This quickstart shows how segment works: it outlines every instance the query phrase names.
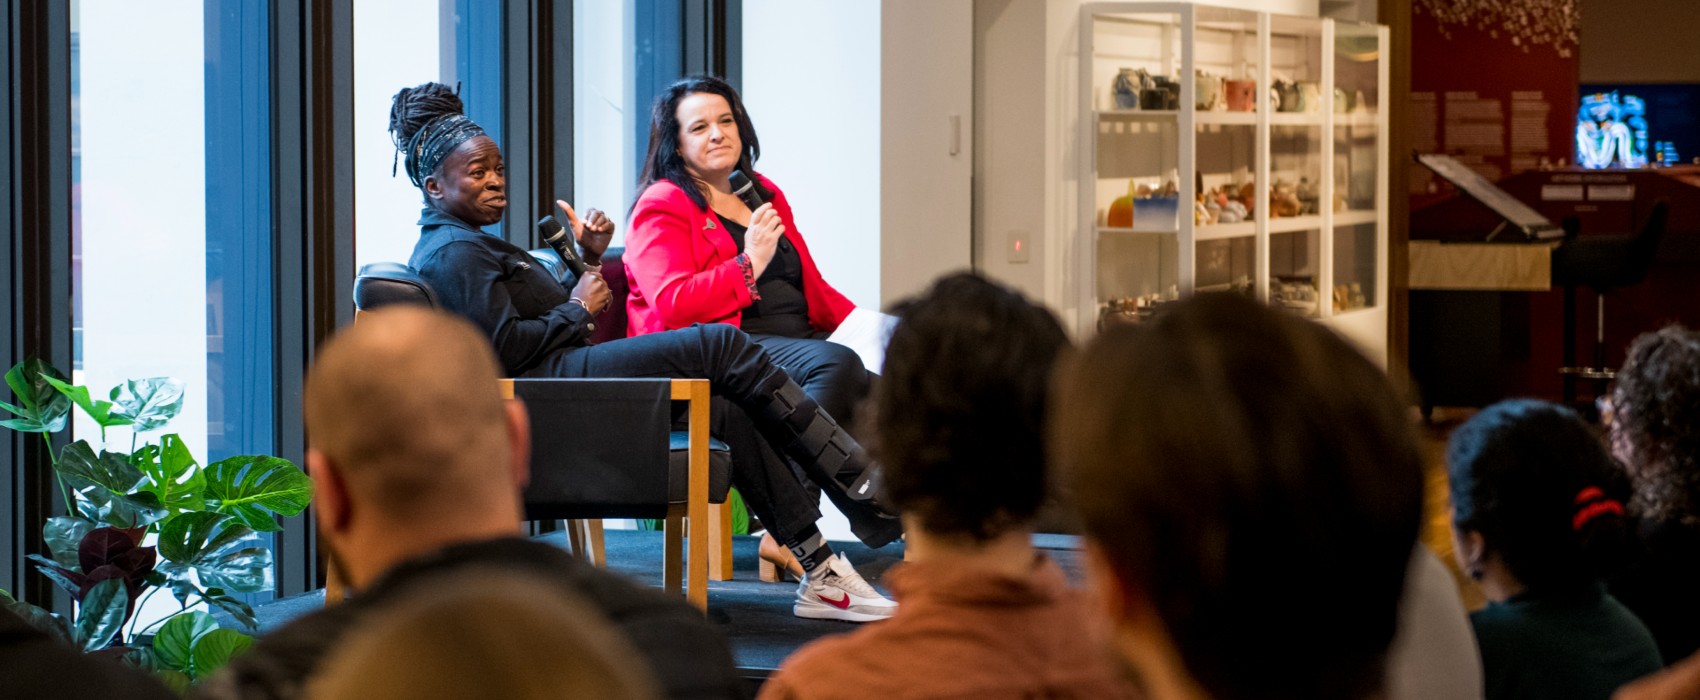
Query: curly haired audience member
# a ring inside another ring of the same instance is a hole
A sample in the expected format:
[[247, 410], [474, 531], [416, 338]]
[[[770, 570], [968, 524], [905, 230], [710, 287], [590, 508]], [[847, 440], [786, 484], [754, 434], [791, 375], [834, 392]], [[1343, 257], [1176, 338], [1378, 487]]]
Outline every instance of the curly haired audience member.
[[942, 278], [920, 298], [903, 306], [887, 352], [884, 379], [874, 393], [875, 450], [887, 469], [886, 495], [904, 511], [910, 560], [886, 578], [902, 605], [892, 619], [856, 632], [806, 645], [763, 687], [761, 698], [1120, 698], [1131, 691], [1116, 675], [1104, 634], [1095, 634], [1097, 619], [1054, 562], [1033, 549], [1031, 521], [1044, 500], [1047, 470], [1043, 436], [1047, 390], [1053, 364], [1069, 345], [1052, 314], [1014, 292], [970, 274]]
[[1610, 591], [1649, 626], [1666, 662], [1675, 662], [1700, 650], [1700, 333], [1673, 326], [1637, 337], [1617, 378], [1609, 420], [1612, 452], [1626, 467], [1635, 489], [1628, 508], [1636, 520], [1642, 552], [1640, 557], [1610, 582]]
[[1407, 569], [1418, 533], [1423, 499], [1422, 461], [1404, 407], [1379, 369], [1321, 326], [1233, 295], [1202, 294], [1175, 304], [1150, 322], [1106, 330], [1060, 378], [1049, 443], [1060, 467], [1070, 474], [1088, 534], [1088, 555], [1118, 647], [1153, 700], [1177, 698], [1379, 698]]
[[1605, 590], [1600, 577], [1619, 559], [1630, 534], [1622, 503], [1614, 497], [1614, 466], [1603, 444], [1574, 411], [1546, 402], [1525, 399], [1501, 402], [1483, 410], [1453, 432], [1447, 450], [1455, 547], [1461, 568], [1480, 585], [1489, 605], [1471, 616], [1481, 650], [1488, 700], [1548, 698], [1605, 699], [1622, 685], [1662, 668], [1659, 652], [1646, 626]]

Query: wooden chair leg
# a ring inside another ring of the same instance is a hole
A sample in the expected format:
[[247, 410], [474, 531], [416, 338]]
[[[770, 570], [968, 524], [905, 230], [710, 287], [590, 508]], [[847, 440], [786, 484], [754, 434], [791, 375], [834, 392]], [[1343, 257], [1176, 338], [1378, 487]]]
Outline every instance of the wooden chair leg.
[[688, 479], [686, 517], [691, 526], [686, 587], [686, 600], [706, 613], [707, 580], [709, 572], [709, 538], [714, 528], [709, 525], [710, 515], [708, 511], [710, 396], [708, 381], [696, 381], [691, 383], [691, 395], [688, 424], [689, 451], [687, 475]]
[[709, 579], [713, 581], [725, 581], [734, 579], [732, 544], [732, 534], [731, 507], [728, 503], [710, 504], [709, 533]]
[[569, 543], [569, 549], [576, 556], [583, 558], [587, 557], [586, 546], [584, 539], [584, 533], [581, 527], [582, 520], [567, 520], [564, 521]]
[[606, 568], [607, 564], [604, 529], [604, 521], [599, 519], [582, 521], [585, 532], [583, 536], [586, 542], [589, 561], [598, 568]]
[[670, 508], [667, 516], [663, 521], [664, 541], [663, 588], [668, 594], [678, 595], [681, 591], [681, 581], [684, 563], [683, 532], [686, 521], [679, 509]]

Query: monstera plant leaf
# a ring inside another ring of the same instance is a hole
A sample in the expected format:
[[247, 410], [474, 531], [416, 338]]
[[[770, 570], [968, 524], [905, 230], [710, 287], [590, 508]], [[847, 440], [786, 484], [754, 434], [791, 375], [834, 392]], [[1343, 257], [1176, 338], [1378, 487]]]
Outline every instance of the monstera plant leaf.
[[192, 512], [173, 516], [162, 525], [159, 536], [159, 552], [168, 562], [159, 568], [174, 580], [186, 579], [189, 570], [196, 571], [201, 582], [209, 587], [244, 593], [265, 590], [271, 587], [271, 552], [263, 547], [243, 546], [253, 531], [233, 516], [213, 512]]
[[154, 637], [154, 659], [165, 668], [188, 672], [191, 667], [191, 660], [195, 642], [219, 627], [211, 614], [200, 611], [189, 611], [174, 616], [162, 625]]
[[85, 386], [75, 385], [50, 377], [43, 377], [47, 383], [69, 398], [103, 429], [109, 427], [127, 425], [133, 423], [127, 416], [113, 414], [114, 403], [103, 400], [93, 399]]
[[166, 376], [140, 380], [132, 380], [113, 388], [111, 397], [116, 406], [112, 413], [130, 420], [136, 432], [146, 432], [159, 428], [176, 416], [182, 407], [184, 383]]
[[82, 599], [73, 631], [83, 651], [92, 651], [105, 648], [115, 640], [128, 616], [130, 597], [122, 578], [112, 578], [95, 583]]
[[258, 631], [257, 619], [252, 607], [245, 602], [228, 594], [221, 588], [212, 587], [202, 593], [203, 599], [210, 604], [228, 613], [248, 630]]
[[233, 516], [258, 532], [281, 530], [273, 515], [293, 516], [303, 511], [311, 500], [312, 486], [309, 477], [291, 462], [277, 457], [260, 455], [231, 457], [206, 467], [206, 495], [210, 509]]
[[60, 516], [48, 519], [43, 528], [43, 537], [54, 560], [63, 566], [79, 571], [78, 552], [80, 544], [88, 533], [97, 527], [96, 523], [81, 517], [71, 516]]
[[19, 405], [0, 402], [0, 407], [14, 414], [17, 418], [0, 421], [1, 426], [24, 432], [54, 433], [64, 428], [71, 409], [71, 400], [48, 383], [64, 376], [46, 362], [38, 358], [29, 358], [13, 366], [6, 374], [5, 379]]
[[118, 527], [139, 527], [156, 522], [166, 515], [167, 510], [155, 494], [136, 490], [146, 476], [123, 455], [104, 451], [97, 455], [85, 440], [80, 440], [65, 447], [56, 468], [66, 483], [87, 501], [79, 504], [80, 512], [91, 520], [99, 520]]
[[192, 648], [190, 659], [190, 677], [197, 680], [208, 678], [226, 665], [231, 659], [247, 650], [254, 643], [254, 638], [235, 630], [222, 628], [210, 631], [197, 639]]
[[162, 439], [160, 446], [149, 445], [131, 454], [129, 461], [147, 477], [141, 489], [155, 496], [165, 508], [172, 512], [204, 510], [205, 476], [185, 444], [176, 434], [167, 434]]

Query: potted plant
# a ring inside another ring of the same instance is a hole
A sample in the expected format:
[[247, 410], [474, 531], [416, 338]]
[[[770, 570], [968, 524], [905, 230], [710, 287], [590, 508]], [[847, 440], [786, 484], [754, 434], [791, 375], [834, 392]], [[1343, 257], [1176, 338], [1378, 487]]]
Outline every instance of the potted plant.
[[[284, 459], [261, 455], [233, 457], [202, 466], [177, 434], [162, 434], [156, 443], [141, 438], [169, 422], [182, 408], [183, 383], [167, 378], [134, 379], [111, 389], [106, 400], [94, 398], [86, 387], [74, 385], [48, 363], [32, 358], [13, 366], [4, 376], [16, 403], [0, 403], [15, 418], [0, 421], [0, 426], [43, 436], [65, 429], [74, 405], [101, 429], [100, 448], [81, 438], [50, 457], [68, 515], [49, 518], [41, 531], [50, 556], [30, 555], [38, 571], [68, 592], [78, 605], [69, 620], [0, 592], [0, 604], [57, 638], [90, 653], [114, 654], [154, 672], [166, 683], [181, 690], [218, 669], [253, 642], [251, 637], [235, 629], [221, 629], [211, 614], [190, 608], [203, 604], [224, 611], [249, 631], [258, 628], [252, 608], [234, 595], [271, 589], [273, 553], [253, 540], [255, 532], [280, 530], [275, 517], [299, 515], [311, 501], [311, 481], [296, 465]], [[163, 589], [177, 601], [179, 611], [142, 627], [136, 614], [144, 602]], [[114, 451], [106, 438], [106, 429], [120, 426], [132, 428], [129, 451]]]

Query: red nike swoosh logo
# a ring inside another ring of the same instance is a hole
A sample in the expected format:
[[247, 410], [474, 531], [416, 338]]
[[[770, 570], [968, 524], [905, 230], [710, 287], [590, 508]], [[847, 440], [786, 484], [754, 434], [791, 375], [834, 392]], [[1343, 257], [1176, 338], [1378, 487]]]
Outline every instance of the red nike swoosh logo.
[[823, 595], [817, 596], [823, 601], [833, 606], [842, 610], [847, 610], [850, 604], [848, 593], [841, 593], [841, 597], [836, 600], [827, 597]]

